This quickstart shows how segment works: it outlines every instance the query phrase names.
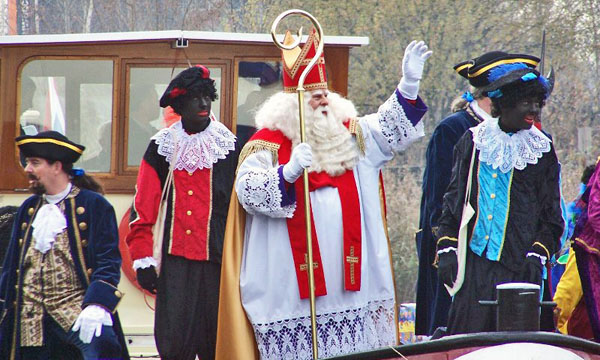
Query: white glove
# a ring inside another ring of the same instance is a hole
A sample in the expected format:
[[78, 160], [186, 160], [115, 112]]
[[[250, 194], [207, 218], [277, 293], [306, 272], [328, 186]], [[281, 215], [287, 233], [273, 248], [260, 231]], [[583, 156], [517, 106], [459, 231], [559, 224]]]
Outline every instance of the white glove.
[[312, 162], [312, 151], [310, 145], [307, 143], [301, 143], [293, 149], [289, 162], [283, 166], [282, 173], [285, 180], [289, 183], [293, 183], [303, 174], [303, 170], [311, 166]]
[[432, 51], [428, 51], [428, 46], [422, 41], [414, 40], [406, 47], [402, 63], [403, 76], [399, 85], [399, 90], [403, 97], [407, 99], [413, 100], [417, 98], [419, 83], [422, 77], [425, 61], [432, 55]]
[[100, 337], [103, 325], [112, 326], [113, 324], [111, 316], [109, 312], [103, 308], [97, 305], [89, 305], [83, 309], [72, 327], [72, 331], [80, 331], [79, 336], [80, 340], [84, 343], [89, 344], [94, 336]]

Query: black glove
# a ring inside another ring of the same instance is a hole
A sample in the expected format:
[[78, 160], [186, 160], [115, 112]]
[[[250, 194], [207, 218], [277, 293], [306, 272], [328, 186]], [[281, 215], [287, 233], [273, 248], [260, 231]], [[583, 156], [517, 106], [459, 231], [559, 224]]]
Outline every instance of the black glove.
[[524, 281], [530, 283], [542, 286], [541, 285], [542, 279], [542, 264], [539, 258], [535, 256], [526, 257], [524, 273]]
[[438, 271], [438, 277], [441, 282], [451, 287], [454, 283], [457, 277], [458, 266], [457, 259], [457, 255], [455, 251], [450, 251], [439, 254]]
[[137, 280], [138, 284], [144, 289], [153, 294], [156, 294], [157, 278], [156, 270], [154, 266], [151, 266], [147, 268], [141, 268], [136, 270]]

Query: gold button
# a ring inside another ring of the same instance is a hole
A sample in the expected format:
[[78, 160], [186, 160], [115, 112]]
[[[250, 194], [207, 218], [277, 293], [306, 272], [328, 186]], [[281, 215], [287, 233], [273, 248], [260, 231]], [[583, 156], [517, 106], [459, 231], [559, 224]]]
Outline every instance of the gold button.
[[22, 231], [23, 230], [27, 227], [27, 223], [25, 222], [23, 222], [21, 226]]
[[76, 213], [80, 215], [84, 214], [85, 212], [85, 208], [83, 207], [79, 207], [76, 209]]
[[492, 220], [493, 216], [490, 214], [489, 216], [488, 214], [488, 218], [487, 216], [488, 220]]
[[491, 194], [490, 197], [491, 199], [495, 199], [496, 195], [495, 194]]
[[188, 172], [188, 175], [191, 176], [194, 174], [192, 172]]
[[84, 238], [81, 242], [81, 243], [83, 247], [87, 247], [88, 243], [89, 242], [85, 239]]
[[120, 291], [116, 290], [114, 293], [114, 294], [117, 298], [121, 298], [123, 295]]
[[485, 238], [485, 240], [489, 240], [489, 235], [486, 235]]
[[497, 174], [495, 173], [493, 173], [492, 176], [493, 178], [497, 178]]
[[79, 228], [82, 230], [86, 230], [88, 227], [87, 223], [85, 222], [80, 222], [79, 224]]
[[189, 190], [188, 193], [188, 195], [191, 195], [189, 196], [193, 195], [193, 191], [191, 190]]
[[17, 301], [15, 301], [17, 300], [13, 301], [13, 306], [16, 307], [17, 305]]
[[188, 215], [192, 215], [192, 211], [190, 210], [189, 210], [185, 213]]
[[20, 238], [19, 241], [19, 246], [21, 247], [23, 244], [23, 238]]
[[31, 215], [33, 215], [34, 211], [34, 209], [35, 208], [31, 207], [28, 209], [28, 214]]
[[87, 271], [88, 276], [91, 276], [93, 272], [93, 269], [92, 268], [88, 268]]
[[192, 233], [191, 230], [186, 230], [186, 234], [189, 235]]
[[16, 274], [18, 277], [19, 273], [19, 269], [16, 270]]

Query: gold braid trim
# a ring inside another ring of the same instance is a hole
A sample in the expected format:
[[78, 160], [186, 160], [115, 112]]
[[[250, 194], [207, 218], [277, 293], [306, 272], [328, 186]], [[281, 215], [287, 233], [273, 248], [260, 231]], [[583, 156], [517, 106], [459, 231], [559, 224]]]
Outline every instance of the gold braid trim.
[[598, 254], [600, 254], [600, 251], [597, 249], [589, 245], [583, 240], [581, 238], [577, 237], [575, 240], [575, 242], [587, 249], [589, 251]]
[[250, 155], [259, 151], [270, 151], [272, 156], [273, 166], [277, 165], [278, 159], [278, 151], [280, 147], [280, 144], [275, 143], [262, 140], [253, 140], [246, 143], [241, 152], [239, 157], [238, 166], [238, 170], [241, 163]]
[[532, 246], [538, 245], [545, 251], [547, 255], [547, 259], [550, 259], [551, 258], [550, 254], [548, 250], [542, 243], [538, 242], [534, 242], [534, 244]]
[[355, 136], [359, 150], [362, 156], [366, 155], [365, 154], [366, 147], [364, 137], [361, 126], [359, 125], [359, 121], [355, 118], [351, 119], [350, 118], [350, 123], [348, 127], [349, 132]]
[[440, 242], [444, 240], [455, 241], [453, 242], [458, 242], [458, 239], [456, 238], [451, 237], [447, 236], [442, 236], [444, 237], [439, 238], [436, 244], [439, 245]]

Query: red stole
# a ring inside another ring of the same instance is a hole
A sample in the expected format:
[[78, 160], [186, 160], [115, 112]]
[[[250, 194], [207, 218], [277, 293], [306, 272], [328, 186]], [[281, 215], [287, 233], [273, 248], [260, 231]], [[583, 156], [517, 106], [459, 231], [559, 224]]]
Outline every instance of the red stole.
[[[343, 248], [344, 276], [345, 289], [349, 291], [359, 291], [361, 284], [361, 218], [359, 196], [353, 171], [349, 170], [341, 175], [333, 177], [324, 172], [314, 173], [309, 173], [309, 191], [328, 186], [337, 187], [340, 196], [343, 226]], [[287, 225], [301, 299], [309, 298], [306, 234], [304, 192], [302, 177], [293, 184], [296, 192], [296, 209], [292, 218], [287, 219]], [[325, 281], [318, 240], [314, 224], [314, 219], [311, 207], [311, 226], [313, 250], [313, 262], [315, 281], [315, 296], [321, 296], [327, 294]], [[285, 165], [290, 159], [292, 147], [291, 141], [280, 132], [263, 129], [255, 134], [251, 140], [264, 140], [279, 143], [278, 162]]]

